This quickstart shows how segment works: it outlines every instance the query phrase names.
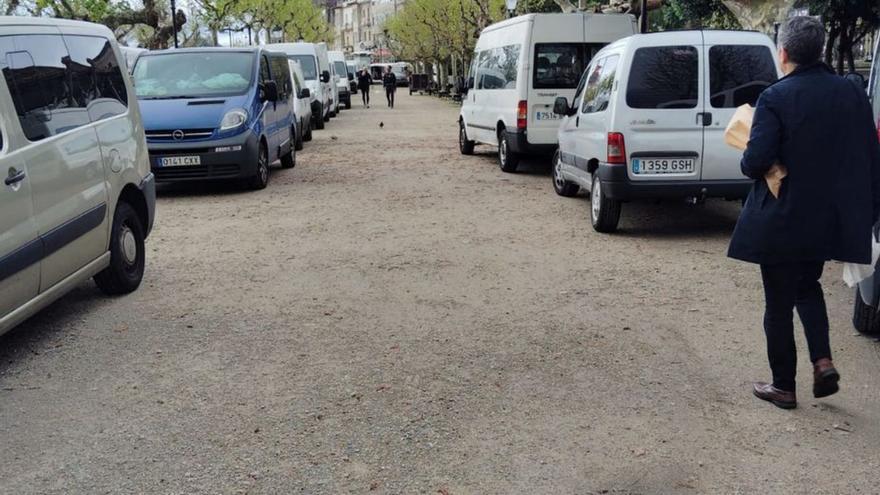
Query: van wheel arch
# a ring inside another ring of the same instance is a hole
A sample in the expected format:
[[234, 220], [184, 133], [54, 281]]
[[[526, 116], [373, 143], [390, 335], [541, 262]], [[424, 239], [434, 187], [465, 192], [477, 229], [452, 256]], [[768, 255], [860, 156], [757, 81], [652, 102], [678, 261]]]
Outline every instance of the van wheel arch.
[[128, 204], [133, 208], [145, 230], [145, 238], [149, 236], [148, 227], [149, 218], [147, 202], [141, 190], [129, 182], [122, 190], [117, 201], [117, 209], [120, 202], [124, 202]]
[[594, 158], [588, 161], [587, 166], [587, 172], [592, 175], [593, 174], [598, 170], [599, 163], [598, 159]]

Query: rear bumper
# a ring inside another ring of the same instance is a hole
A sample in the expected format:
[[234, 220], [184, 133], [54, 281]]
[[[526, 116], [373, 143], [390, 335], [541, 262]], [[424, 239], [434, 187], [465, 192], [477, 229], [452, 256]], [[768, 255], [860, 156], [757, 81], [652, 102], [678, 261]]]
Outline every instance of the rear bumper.
[[[195, 181], [249, 178], [256, 174], [259, 145], [259, 137], [252, 132], [248, 131], [236, 136], [223, 139], [185, 143], [148, 143], [151, 169], [158, 183], [186, 181]], [[168, 156], [199, 156], [201, 164], [197, 166], [159, 167], [158, 158]], [[239, 147], [239, 150], [218, 152], [214, 150], [220, 147]]]
[[626, 167], [621, 165], [610, 165], [603, 163], [598, 166], [597, 174], [602, 182], [603, 191], [609, 198], [623, 201], [641, 199], [676, 199], [689, 197], [739, 199], [746, 198], [753, 184], [752, 180], [747, 178], [734, 180], [702, 181], [661, 180], [641, 181], [633, 181], [628, 177]]
[[149, 173], [141, 182], [138, 186], [145, 200], [146, 205], [147, 223], [145, 226], [145, 237], [147, 237], [151, 231], [154, 224], [155, 217], [156, 195], [156, 185], [155, 176], [153, 173]]
[[507, 132], [509, 139], [508, 143], [510, 151], [520, 154], [535, 155], [552, 155], [558, 146], [555, 144], [534, 144], [528, 142], [527, 132], [519, 129], [508, 129]]

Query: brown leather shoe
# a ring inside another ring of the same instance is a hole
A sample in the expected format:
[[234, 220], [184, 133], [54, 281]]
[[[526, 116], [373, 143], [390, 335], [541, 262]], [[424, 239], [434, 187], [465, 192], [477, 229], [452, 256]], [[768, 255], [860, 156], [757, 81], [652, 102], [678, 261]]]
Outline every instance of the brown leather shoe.
[[792, 409], [796, 408], [796, 396], [795, 392], [785, 391], [779, 389], [770, 384], [762, 382], [755, 382], [753, 385], [753, 392], [755, 396], [763, 400], [770, 402], [780, 408], [785, 409]]
[[813, 387], [814, 397], [819, 398], [826, 397], [835, 394], [839, 389], [839, 384], [840, 376], [829, 358], [821, 358], [814, 363], [814, 385]]

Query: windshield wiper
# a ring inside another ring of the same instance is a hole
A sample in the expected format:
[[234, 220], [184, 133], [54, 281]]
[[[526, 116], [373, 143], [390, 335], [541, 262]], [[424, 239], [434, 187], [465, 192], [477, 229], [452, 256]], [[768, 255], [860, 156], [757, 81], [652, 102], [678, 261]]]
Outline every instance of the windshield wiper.
[[148, 100], [157, 100], [184, 99], [188, 99], [203, 98], [199, 96], [187, 95], [173, 95], [171, 96], [151, 96], [141, 97], [141, 99]]

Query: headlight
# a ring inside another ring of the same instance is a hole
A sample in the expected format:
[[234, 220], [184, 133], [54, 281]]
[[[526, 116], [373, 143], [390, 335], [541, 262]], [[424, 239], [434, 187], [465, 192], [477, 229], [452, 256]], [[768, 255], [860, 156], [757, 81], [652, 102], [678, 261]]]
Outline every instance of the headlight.
[[247, 120], [247, 112], [243, 109], [233, 109], [226, 113], [220, 123], [220, 130], [223, 131], [234, 129], [243, 125]]

